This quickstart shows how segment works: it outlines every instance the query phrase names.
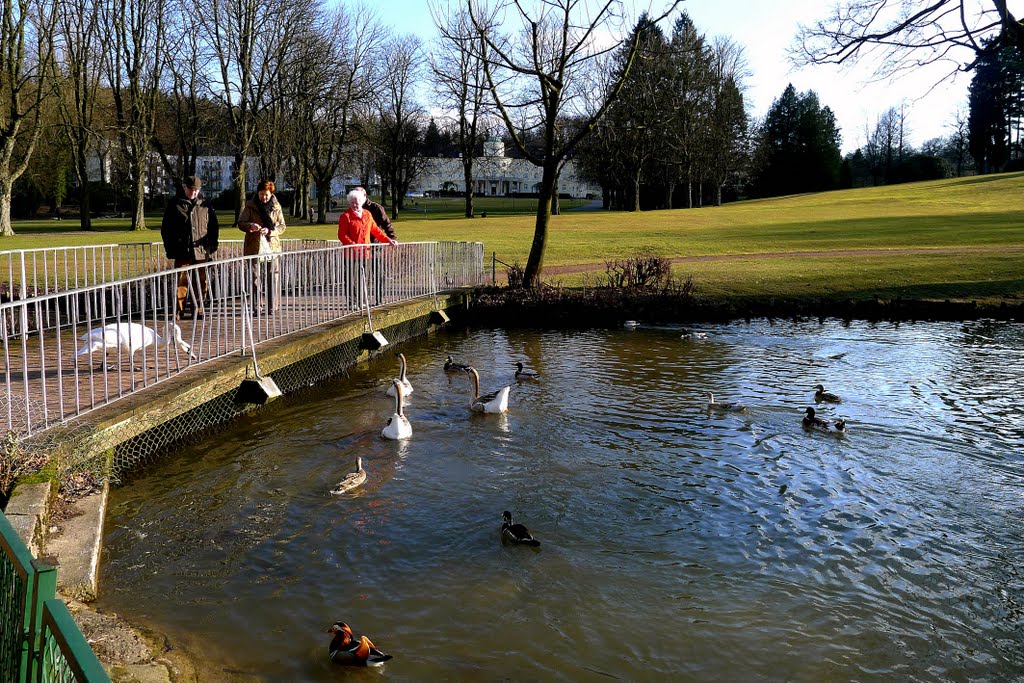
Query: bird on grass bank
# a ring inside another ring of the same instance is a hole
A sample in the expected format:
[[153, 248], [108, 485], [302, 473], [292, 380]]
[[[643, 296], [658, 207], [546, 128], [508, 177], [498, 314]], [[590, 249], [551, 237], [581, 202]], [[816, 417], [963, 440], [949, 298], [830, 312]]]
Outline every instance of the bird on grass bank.
[[[403, 391], [405, 396], [410, 395], [414, 390], [406, 375], [407, 369], [407, 362], [403, 353], [396, 354], [400, 364], [400, 372], [399, 377], [395, 380], [402, 385]], [[395, 388], [393, 383], [386, 389], [386, 395], [391, 396], [395, 396]]]
[[522, 524], [518, 523], [512, 524], [512, 515], [510, 511], [504, 511], [502, 515], [503, 521], [501, 532], [503, 542], [539, 547], [541, 543], [533, 537], [527, 528]]
[[365, 482], [367, 475], [361, 464], [361, 457], [357, 457], [357, 464], [356, 471], [347, 475], [329, 492], [333, 495], [340, 495], [349, 491], [361, 485]]
[[814, 387], [815, 391], [814, 398], [815, 402], [841, 403], [841, 398], [837, 395], [831, 392], [827, 392], [822, 384], [818, 384]]
[[747, 410], [746, 406], [740, 403], [727, 401], [721, 402], [716, 401], [713, 392], [705, 392], [704, 395], [708, 398], [706, 408], [709, 412], [713, 411], [720, 412], [742, 412]]
[[516, 365], [517, 369], [514, 375], [517, 380], [526, 379], [538, 379], [539, 375], [537, 372], [526, 368], [522, 362], [517, 362]]
[[447, 372], [465, 372], [470, 367], [465, 364], [456, 362], [451, 355], [448, 355], [443, 369]]
[[339, 621], [331, 625], [325, 632], [334, 634], [329, 647], [329, 656], [332, 662], [342, 665], [355, 666], [379, 666], [393, 658], [394, 656], [386, 654], [375, 647], [373, 643], [364, 635], [357, 640], [354, 636], [351, 628], [346, 623]]
[[508, 400], [510, 392], [510, 386], [506, 386], [502, 388], [484, 395], [480, 396], [480, 385], [479, 374], [475, 368], [469, 367], [466, 372], [470, 374], [472, 380], [473, 388], [470, 404], [471, 411], [494, 414], [505, 413], [508, 409]]
[[411, 424], [408, 419], [404, 414], [404, 390], [399, 380], [395, 379], [392, 383], [394, 389], [395, 405], [395, 412], [389, 419], [382, 431], [381, 436], [388, 439], [397, 440], [410, 438], [412, 434], [412, 429]]
[[165, 335], [158, 335], [153, 329], [138, 323], [114, 322], [92, 330], [78, 337], [85, 344], [77, 351], [76, 356], [91, 355], [95, 352], [101, 351], [104, 355], [104, 366], [106, 362], [106, 354], [112, 350], [119, 350], [127, 355], [130, 363], [134, 367], [135, 354], [141, 350], [150, 346], [174, 346], [188, 357], [194, 359], [196, 358], [189, 344], [183, 340], [180, 327], [176, 324], [170, 324]]
[[844, 434], [846, 431], [846, 423], [845, 419], [840, 419], [831, 423], [816, 416], [814, 407], [807, 407], [805, 411], [805, 415], [802, 420], [802, 424], [805, 429], [810, 430], [833, 434]]

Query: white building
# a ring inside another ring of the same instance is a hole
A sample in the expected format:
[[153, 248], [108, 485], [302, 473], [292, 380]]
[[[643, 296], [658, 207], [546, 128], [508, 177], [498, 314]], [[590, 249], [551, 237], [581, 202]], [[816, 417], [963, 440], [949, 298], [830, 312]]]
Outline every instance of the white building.
[[[526, 160], [506, 157], [503, 142], [495, 136], [490, 136], [483, 145], [484, 156], [475, 159], [473, 169], [475, 194], [481, 196], [503, 196], [515, 193], [538, 193], [543, 169]], [[433, 157], [424, 160], [423, 167], [410, 188], [413, 192], [431, 193], [440, 191], [451, 192], [465, 192], [462, 158]], [[573, 161], [567, 161], [559, 179], [558, 192], [575, 197], [601, 197], [600, 187], [584, 181], [577, 177]]]

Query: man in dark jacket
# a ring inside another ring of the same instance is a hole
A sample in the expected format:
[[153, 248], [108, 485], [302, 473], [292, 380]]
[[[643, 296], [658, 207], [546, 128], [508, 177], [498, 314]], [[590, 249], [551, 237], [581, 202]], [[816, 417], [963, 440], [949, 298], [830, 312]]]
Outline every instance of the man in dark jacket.
[[[393, 267], [396, 262], [395, 256], [390, 250], [384, 251], [375, 248], [373, 255], [373, 261], [370, 266], [373, 277], [371, 297], [376, 303], [381, 303], [384, 297], [386, 270]], [[365, 200], [362, 208], [369, 212], [378, 226], [392, 239], [397, 239], [393, 225], [382, 205], [371, 200], [367, 192], [362, 186], [353, 189], [362, 193]], [[371, 233], [370, 239], [373, 244], [378, 241]]]
[[[161, 232], [167, 258], [173, 261], [175, 268], [210, 262], [218, 246], [219, 227], [214, 210], [201, 194], [201, 180], [196, 176], [188, 176], [182, 181], [181, 189], [165, 210], [162, 222]], [[184, 272], [178, 276], [176, 317], [183, 318], [185, 305], [189, 297], [189, 271], [198, 274], [199, 290], [194, 312], [197, 319], [204, 316], [203, 303], [208, 297], [208, 276], [206, 267]]]

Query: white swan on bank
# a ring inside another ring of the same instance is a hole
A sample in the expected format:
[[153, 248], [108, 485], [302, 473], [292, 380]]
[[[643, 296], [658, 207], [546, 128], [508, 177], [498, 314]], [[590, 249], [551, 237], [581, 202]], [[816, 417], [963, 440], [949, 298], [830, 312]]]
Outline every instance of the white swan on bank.
[[181, 328], [176, 324], [168, 325], [171, 336], [160, 336], [153, 329], [138, 323], [116, 322], [91, 330], [78, 338], [85, 343], [75, 354], [80, 357], [102, 351], [106, 363], [106, 354], [111, 350], [119, 349], [129, 357], [130, 362], [134, 365], [135, 354], [144, 348], [155, 345], [162, 346], [173, 345], [191, 358], [195, 358], [190, 345], [182, 339]]

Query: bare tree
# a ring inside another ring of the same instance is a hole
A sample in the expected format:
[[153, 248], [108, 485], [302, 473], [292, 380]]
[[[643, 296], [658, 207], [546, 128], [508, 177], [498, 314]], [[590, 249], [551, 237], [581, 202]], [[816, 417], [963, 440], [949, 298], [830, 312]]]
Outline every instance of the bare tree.
[[115, 111], [118, 137], [127, 167], [132, 189], [132, 230], [145, 230], [145, 199], [150, 145], [155, 133], [160, 84], [164, 63], [166, 17], [169, 4], [167, 0], [109, 0], [109, 7], [104, 8], [109, 24], [107, 28], [112, 41], [107, 69]]
[[378, 154], [377, 166], [382, 178], [382, 184], [389, 188], [392, 218], [397, 218], [402, 208], [405, 194], [419, 170], [421, 159], [418, 153], [421, 133], [420, 121], [424, 112], [414, 97], [414, 90], [425, 62], [420, 39], [413, 35], [409, 34], [394, 38], [384, 47], [383, 70], [380, 94], [375, 101], [378, 112], [377, 128]]
[[430, 54], [431, 69], [438, 87], [436, 92], [441, 105], [453, 112], [456, 120], [456, 144], [461, 154], [465, 192], [465, 217], [470, 218], [474, 217], [474, 171], [475, 151], [481, 137], [480, 123], [484, 113], [484, 98], [486, 90], [483, 70], [482, 51], [477, 43], [480, 39], [466, 11], [461, 10], [444, 14], [434, 5], [432, 12], [441, 37], [437, 49]]
[[0, 22], [0, 111], [0, 236], [14, 235], [11, 223], [11, 207], [13, 184], [25, 171], [41, 132], [42, 102], [46, 94], [44, 83], [51, 66], [55, 13], [53, 0], [4, 0]]
[[963, 176], [965, 164], [968, 158], [968, 144], [969, 116], [966, 108], [960, 106], [955, 113], [953, 121], [948, 126], [951, 132], [949, 140], [949, 145], [955, 160], [955, 170], [957, 177]]
[[970, 70], [982, 55], [1008, 44], [1015, 45], [1024, 55], [1024, 25], [1009, 12], [1007, 0], [905, 0], [897, 3], [892, 0], [847, 0], [838, 3], [828, 18], [810, 25], [801, 26], [790, 55], [798, 64], [845, 64], [869, 56], [880, 57], [878, 75], [888, 76], [934, 63], [949, 63], [953, 74], [957, 68]]
[[[629, 43], [624, 69], [591, 113], [584, 115], [582, 103], [573, 98], [584, 88], [577, 80], [583, 65], [616, 48], [620, 43], [604, 46], [597, 43], [597, 33], [609, 30], [622, 34], [621, 2], [609, 0], [592, 9], [581, 0], [547, 0], [532, 12], [520, 0], [500, 0], [492, 11], [472, 0], [466, 2], [475, 28], [481, 36], [485, 74], [492, 98], [515, 146], [525, 158], [542, 169], [534, 236], [524, 275], [526, 286], [539, 286], [551, 212], [551, 206], [560, 165], [604, 115], [628, 75], [639, 45], [638, 32]], [[529, 149], [516, 123], [522, 115], [540, 132], [541, 148], [538, 152]], [[506, 32], [506, 12], [522, 27], [518, 32]], [[582, 125], [574, 125], [568, 133], [563, 125], [575, 117]], [[677, 0], [670, 3], [668, 9], [655, 24], [679, 4]]]
[[208, 75], [214, 71], [212, 57], [205, 48], [203, 29], [199, 14], [195, 12], [193, 0], [169, 0], [166, 34], [165, 71], [161, 88], [163, 96], [158, 105], [157, 128], [150, 143], [158, 153], [166, 175], [171, 178], [175, 191], [182, 177], [196, 173], [196, 161], [202, 149], [208, 148], [217, 131], [224, 128], [217, 119], [214, 104], [207, 95], [214, 89]]
[[62, 125], [62, 134], [66, 138], [71, 154], [78, 192], [81, 229], [91, 230], [91, 193], [88, 174], [90, 153], [95, 153], [99, 145], [100, 125], [97, 121], [97, 108], [102, 84], [103, 60], [107, 51], [108, 35], [103, 19], [106, 13], [102, 0], [70, 0], [56, 4], [57, 13], [51, 83], [55, 93]]
[[309, 146], [311, 178], [317, 190], [317, 221], [325, 222], [331, 196], [331, 184], [348, 155], [352, 153], [351, 146], [355, 119], [371, 95], [370, 84], [384, 31], [373, 13], [368, 11], [345, 12], [339, 10], [332, 15], [319, 39], [309, 36], [304, 48], [310, 52], [302, 61], [310, 66], [309, 85], [315, 93], [311, 118]]
[[240, 213], [246, 199], [246, 163], [259, 122], [259, 112], [268, 105], [290, 44], [297, 17], [307, 10], [301, 0], [213, 0], [211, 10], [200, 14], [206, 30], [207, 39], [217, 63], [219, 77], [214, 95], [220, 99], [231, 137], [234, 156], [234, 184], [237, 191], [235, 217]]

